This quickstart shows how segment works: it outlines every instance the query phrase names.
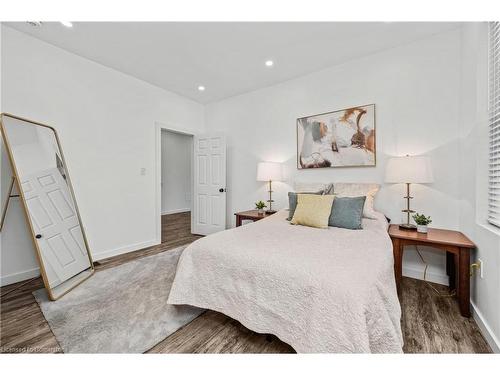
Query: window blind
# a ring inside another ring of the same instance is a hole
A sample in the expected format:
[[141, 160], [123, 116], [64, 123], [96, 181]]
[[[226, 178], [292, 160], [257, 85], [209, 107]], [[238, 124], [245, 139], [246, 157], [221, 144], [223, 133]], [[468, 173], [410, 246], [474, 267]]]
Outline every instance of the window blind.
[[489, 25], [489, 190], [488, 221], [494, 225], [500, 227], [500, 22], [490, 22]]

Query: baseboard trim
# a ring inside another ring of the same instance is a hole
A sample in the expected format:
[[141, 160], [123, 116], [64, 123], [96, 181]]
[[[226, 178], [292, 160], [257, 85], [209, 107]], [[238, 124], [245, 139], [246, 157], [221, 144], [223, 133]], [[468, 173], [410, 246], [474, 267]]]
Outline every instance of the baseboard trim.
[[476, 305], [471, 301], [472, 311], [472, 317], [476, 322], [481, 332], [491, 348], [494, 353], [499, 354], [500, 352], [500, 341], [498, 337], [494, 333], [482, 314]]
[[125, 246], [114, 249], [108, 250], [93, 254], [92, 255], [93, 260], [96, 261], [108, 258], [126, 253], [143, 249], [152, 246], [157, 245], [161, 242], [157, 240], [152, 240], [148, 241]]
[[[161, 241], [157, 240], [148, 241], [125, 246], [114, 249], [108, 250], [101, 252], [92, 254], [93, 261], [96, 261], [122, 254], [143, 249], [152, 246], [160, 244]], [[27, 280], [40, 275], [39, 268], [34, 268], [32, 269], [0, 277], [0, 286], [4, 286]]]
[[15, 273], [9, 275], [3, 276], [0, 279], [0, 286], [4, 286], [27, 280], [36, 277], [37, 277], [41, 274], [38, 267], [32, 269]]
[[165, 215], [178, 213], [189, 212], [191, 211], [191, 208], [183, 208], [179, 209], [169, 210], [163, 211], [162, 210], [161, 215]]
[[[448, 286], [448, 277], [446, 274], [431, 272], [428, 271], [426, 275], [426, 281]], [[416, 279], [423, 280], [423, 269], [417, 269], [405, 266], [403, 266], [403, 276], [404, 276]]]

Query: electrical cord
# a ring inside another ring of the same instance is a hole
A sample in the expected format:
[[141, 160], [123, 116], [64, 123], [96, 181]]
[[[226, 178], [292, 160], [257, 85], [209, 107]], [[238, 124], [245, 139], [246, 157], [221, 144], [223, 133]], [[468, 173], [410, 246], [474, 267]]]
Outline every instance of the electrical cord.
[[424, 259], [418, 247], [418, 245], [415, 246], [416, 251], [425, 267], [424, 268], [424, 277], [423, 279], [426, 284], [430, 287], [437, 296], [445, 298], [452, 297], [456, 295], [456, 291], [455, 289], [450, 292], [452, 293], [447, 294], [439, 292], [431, 283], [426, 280], [426, 276], [428, 267], [428, 264]]

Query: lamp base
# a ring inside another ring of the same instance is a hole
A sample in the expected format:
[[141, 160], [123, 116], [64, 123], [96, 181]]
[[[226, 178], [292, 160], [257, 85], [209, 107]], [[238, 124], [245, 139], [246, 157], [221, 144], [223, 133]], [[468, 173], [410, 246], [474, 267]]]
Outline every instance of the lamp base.
[[276, 213], [278, 211], [274, 210], [265, 210], [265, 214], [269, 215], [272, 214]]
[[418, 228], [414, 225], [410, 224], [400, 224], [399, 227], [399, 229], [404, 230], [415, 230]]

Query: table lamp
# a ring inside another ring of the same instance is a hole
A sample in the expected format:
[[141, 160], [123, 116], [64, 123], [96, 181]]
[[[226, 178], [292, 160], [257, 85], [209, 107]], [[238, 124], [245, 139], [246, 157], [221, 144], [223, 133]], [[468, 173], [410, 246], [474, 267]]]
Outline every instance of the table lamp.
[[269, 214], [277, 211], [272, 210], [272, 203], [274, 202], [272, 199], [272, 181], [282, 181], [282, 167], [281, 163], [270, 162], [264, 161], [266, 162], [259, 162], [257, 169], [257, 181], [265, 181], [269, 183], [269, 200], [266, 201], [270, 204], [267, 211], [265, 211]]
[[416, 211], [410, 209], [410, 199], [414, 199], [410, 195], [410, 183], [419, 183], [424, 184], [433, 182], [433, 177], [430, 159], [424, 156], [410, 156], [408, 155], [403, 157], [395, 157], [389, 159], [386, 167], [385, 180], [386, 183], [406, 183], [406, 196], [404, 197], [407, 201], [406, 209], [401, 210], [407, 214], [407, 223], [399, 225], [400, 229], [412, 230], [417, 229], [415, 225], [410, 224], [410, 215]]

